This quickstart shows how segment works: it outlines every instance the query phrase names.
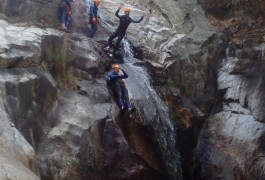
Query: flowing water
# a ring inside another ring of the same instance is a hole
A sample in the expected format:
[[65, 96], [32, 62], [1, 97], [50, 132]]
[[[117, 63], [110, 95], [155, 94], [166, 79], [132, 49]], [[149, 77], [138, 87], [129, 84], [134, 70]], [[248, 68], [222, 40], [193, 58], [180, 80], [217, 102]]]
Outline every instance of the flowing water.
[[142, 61], [134, 58], [130, 46], [128, 42], [124, 40], [123, 43], [123, 48], [125, 52], [125, 56], [124, 61], [126, 62], [120, 66], [128, 73], [129, 77], [126, 82], [129, 90], [130, 96], [134, 103], [141, 117], [141, 123], [146, 127], [148, 127], [148, 133], [150, 137], [155, 144], [156, 150], [160, 156], [162, 161], [164, 162], [164, 166], [171, 179], [182, 179], [181, 163], [180, 156], [178, 151], [176, 130], [174, 126], [170, 117], [168, 108], [164, 101], [160, 98], [158, 94], [151, 85], [150, 78], [145, 67], [141, 65]]

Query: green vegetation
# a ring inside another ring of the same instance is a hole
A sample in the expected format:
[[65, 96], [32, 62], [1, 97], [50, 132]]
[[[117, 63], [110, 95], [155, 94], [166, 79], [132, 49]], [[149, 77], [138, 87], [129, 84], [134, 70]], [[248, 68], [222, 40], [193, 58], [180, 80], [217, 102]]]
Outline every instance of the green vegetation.
[[167, 85], [173, 87], [175, 84], [174, 80], [170, 78], [167, 80]]
[[0, 69], [4, 69], [5, 65], [4, 67], [3, 63], [0, 62]]
[[187, 94], [188, 93], [187, 89], [188, 90], [187, 86], [188, 85], [183, 82], [179, 80], [180, 81], [175, 80], [171, 78], [170, 77], [167, 81], [167, 85], [171, 87], [176, 87], [180, 88], [180, 89], [183, 94]]
[[75, 77], [73, 73], [73, 69], [70, 67], [67, 71], [65, 75], [65, 77], [63, 81], [63, 83], [67, 85], [69, 87], [73, 89], [75, 88], [75, 82], [74, 84], [75, 80]]
[[5, 69], [7, 66], [6, 60], [2, 58], [0, 58], [0, 69]]
[[50, 66], [49, 64], [50, 68], [52, 74], [59, 83], [62, 83], [67, 86], [66, 87], [70, 88], [74, 88], [75, 86], [74, 84], [75, 78], [73, 74], [72, 64], [73, 60], [73, 57], [69, 48], [67, 41], [66, 42], [65, 38], [61, 46], [57, 48], [47, 50], [47, 56]]

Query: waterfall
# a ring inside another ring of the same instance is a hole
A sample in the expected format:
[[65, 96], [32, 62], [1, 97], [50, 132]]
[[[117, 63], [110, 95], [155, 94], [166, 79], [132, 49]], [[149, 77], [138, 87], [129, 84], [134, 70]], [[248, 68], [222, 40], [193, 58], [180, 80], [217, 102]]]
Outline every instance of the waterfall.
[[[133, 54], [132, 50], [128, 41], [123, 40], [123, 49], [125, 52], [124, 64], [120, 65], [127, 73], [130, 77], [126, 81], [130, 96], [131, 99], [133, 99], [133, 104], [137, 109], [141, 118], [141, 124], [146, 127], [147, 127], [148, 131], [147, 133], [151, 140], [155, 145], [157, 149], [155, 151], [159, 154], [160, 158], [163, 163], [163, 166], [170, 179], [175, 180], [179, 180], [183, 179], [182, 174], [181, 162], [181, 158], [178, 150], [176, 129], [175, 128], [170, 117], [168, 108], [163, 100], [159, 96], [152, 86], [150, 80], [150, 78], [145, 67], [141, 66], [142, 62], [140, 60], [133, 58]], [[114, 29], [108, 22], [109, 16], [102, 11], [98, 11], [101, 18], [102, 26], [110, 31], [114, 31]], [[85, 0], [87, 5], [89, 4], [89, 0]], [[133, 10], [142, 11], [136, 8]], [[128, 5], [133, 8], [130, 4], [125, 4]]]
[[131, 94], [132, 99], [137, 103], [137, 107], [142, 106], [142, 109], [140, 109], [144, 114], [144, 116], [148, 118], [146, 123], [153, 123], [153, 121], [155, 121], [157, 112], [161, 116], [171, 131], [174, 131], [174, 127], [172, 122], [169, 116], [169, 112], [168, 108], [164, 102], [158, 95], [154, 89], [151, 85], [149, 76], [145, 67], [140, 66], [138, 65], [142, 63], [140, 60], [133, 58], [133, 54], [129, 44], [128, 41], [123, 41], [123, 46], [125, 53], [125, 64], [123, 65], [122, 66], [130, 76], [130, 81], [127, 82], [128, 87]]
[[145, 67], [138, 65], [142, 63], [140, 60], [133, 58], [133, 53], [127, 40], [123, 40], [123, 48], [125, 52], [124, 62], [126, 62], [120, 66], [128, 73], [129, 77], [126, 81], [131, 99], [133, 99], [134, 104], [138, 111], [143, 125], [148, 127], [150, 131], [150, 137], [157, 147], [157, 151], [160, 155], [163, 162], [164, 162], [164, 166], [171, 179], [182, 179], [182, 173], [180, 159], [181, 158], [178, 151], [176, 130], [174, 126], [170, 117], [168, 108], [165, 103], [151, 85], [150, 78]]

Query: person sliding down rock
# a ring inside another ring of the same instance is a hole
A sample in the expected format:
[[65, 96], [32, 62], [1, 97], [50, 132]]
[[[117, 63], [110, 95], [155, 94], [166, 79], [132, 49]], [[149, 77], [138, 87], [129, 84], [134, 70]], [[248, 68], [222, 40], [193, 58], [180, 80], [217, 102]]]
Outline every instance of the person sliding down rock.
[[118, 50], [120, 43], [124, 36], [125, 36], [126, 32], [127, 29], [131, 22], [132, 23], [139, 23], [143, 20], [144, 16], [144, 12], [139, 20], [134, 20], [129, 16], [130, 14], [130, 8], [126, 7], [124, 11], [124, 14], [126, 15], [119, 15], [119, 12], [123, 5], [121, 4], [120, 4], [117, 11], [116, 10], [115, 16], [119, 18], [120, 19], [120, 23], [118, 27], [114, 33], [109, 37], [108, 42], [108, 47], [106, 49], [112, 48], [113, 47], [113, 43], [112, 42], [114, 38], [118, 37], [118, 38], [114, 46], [112, 55], [110, 56], [114, 56], [116, 51]]
[[99, 3], [100, 5], [101, 0], [93, 0], [94, 4], [93, 2], [90, 6], [90, 10], [89, 15], [90, 13], [89, 20], [90, 25], [91, 23], [91, 28], [88, 35], [90, 37], [88, 38], [93, 38], [97, 30], [97, 26], [99, 25], [98, 12], [97, 14]]
[[128, 91], [124, 79], [128, 78], [128, 76], [126, 72], [122, 69], [120, 67], [118, 64], [114, 64], [112, 68], [113, 70], [108, 73], [108, 76], [110, 80], [111, 85], [115, 88], [114, 89], [116, 96], [118, 105], [123, 112], [127, 107], [129, 113], [131, 113], [135, 111], [135, 108], [132, 108], [131, 104], [129, 100]]
[[62, 30], [69, 33], [71, 32], [69, 28], [71, 21], [70, 17], [71, 15], [71, 7], [70, 3], [76, 1], [74, 0], [61, 0], [59, 4], [59, 13], [58, 11], [59, 17], [59, 22], [60, 20]]

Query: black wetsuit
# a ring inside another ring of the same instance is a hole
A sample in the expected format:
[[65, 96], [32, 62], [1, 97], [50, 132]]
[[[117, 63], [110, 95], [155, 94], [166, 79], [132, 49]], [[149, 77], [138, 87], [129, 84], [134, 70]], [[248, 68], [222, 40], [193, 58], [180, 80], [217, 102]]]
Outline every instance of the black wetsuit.
[[138, 20], [134, 20], [128, 15], [119, 15], [119, 10], [120, 12], [119, 8], [114, 15], [120, 19], [120, 23], [118, 28], [116, 30], [110, 37], [108, 40], [108, 45], [111, 47], [113, 47], [112, 40], [117, 37], [118, 37], [117, 41], [116, 42], [113, 51], [113, 55], [118, 50], [120, 43], [124, 36], [125, 36], [126, 32], [127, 29], [131, 22], [132, 23], [140, 23], [143, 19], [143, 17], [142, 17]]

